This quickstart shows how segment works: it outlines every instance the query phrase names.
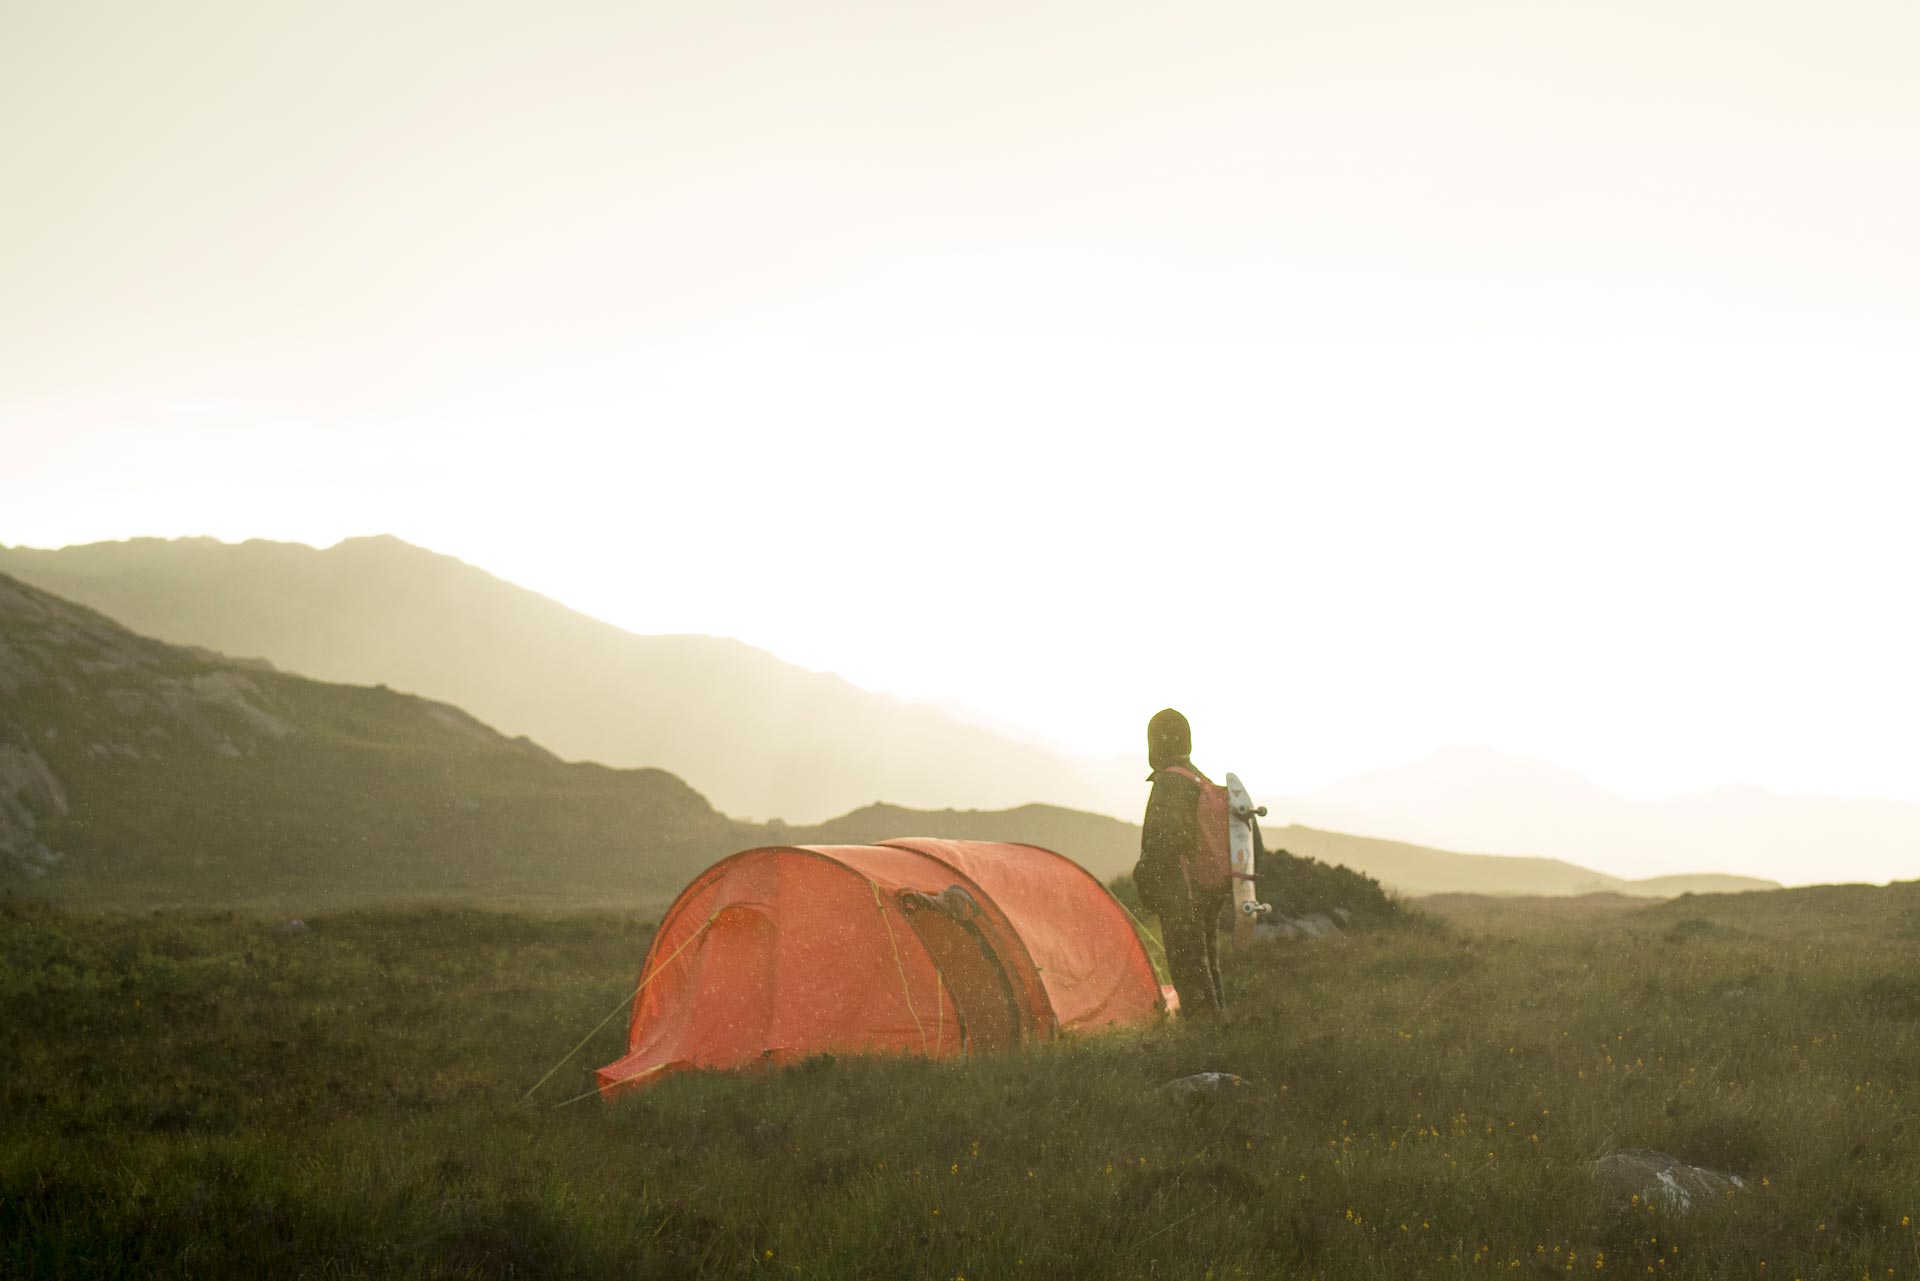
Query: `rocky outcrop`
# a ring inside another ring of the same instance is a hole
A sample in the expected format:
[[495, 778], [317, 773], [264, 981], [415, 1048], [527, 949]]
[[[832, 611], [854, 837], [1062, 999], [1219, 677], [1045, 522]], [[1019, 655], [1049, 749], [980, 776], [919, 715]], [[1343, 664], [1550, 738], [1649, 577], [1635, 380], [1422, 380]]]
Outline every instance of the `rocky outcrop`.
[[1351, 921], [1351, 914], [1346, 908], [1334, 908], [1331, 913], [1312, 913], [1295, 916], [1273, 914], [1255, 925], [1255, 936], [1258, 940], [1281, 939], [1314, 939], [1338, 936], [1343, 933], [1342, 926]]
[[1702, 1201], [1722, 1199], [1747, 1186], [1739, 1176], [1690, 1165], [1666, 1153], [1648, 1149], [1624, 1149], [1604, 1155], [1594, 1163], [1594, 1175], [1601, 1188], [1623, 1197], [1638, 1196], [1641, 1200], [1674, 1212], [1687, 1212]]
[[177, 743], [194, 744], [223, 756], [244, 755], [256, 742], [283, 739], [296, 731], [249, 671], [238, 670], [217, 656], [183, 651], [132, 633], [105, 618], [0, 576], [0, 698], [0, 723], [31, 742], [48, 731], [79, 736], [90, 756], [140, 759]]
[[292, 736], [297, 730], [250, 670], [236, 670], [214, 657], [189, 654], [132, 633], [101, 616], [0, 576], [0, 873], [39, 879], [62, 861], [48, 834], [48, 819], [67, 817], [71, 804], [58, 762], [70, 771], [87, 762], [156, 760], [178, 750], [230, 757], [250, 754], [258, 745]]
[[1155, 1095], [1176, 1097], [1193, 1097], [1238, 1089], [1247, 1086], [1249, 1082], [1236, 1074], [1218, 1071], [1209, 1071], [1174, 1079], [1157, 1088]]
[[12, 648], [4, 636], [0, 636], [0, 696], [12, 695], [35, 680], [35, 674], [23, 655]]
[[61, 855], [46, 843], [40, 825], [42, 815], [67, 815], [68, 801], [65, 789], [41, 755], [29, 745], [0, 742], [0, 870], [9, 870], [30, 878], [42, 876], [60, 860]]

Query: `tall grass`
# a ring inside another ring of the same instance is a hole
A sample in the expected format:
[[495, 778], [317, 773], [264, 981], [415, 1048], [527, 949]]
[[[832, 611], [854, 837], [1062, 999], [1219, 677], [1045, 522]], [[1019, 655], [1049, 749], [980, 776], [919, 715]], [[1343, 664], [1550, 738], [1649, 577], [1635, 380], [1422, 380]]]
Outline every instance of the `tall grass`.
[[[243, 917], [83, 917], [13, 906], [0, 928], [0, 1276], [1037, 1277], [1920, 1276], [1919, 1004], [1913, 941], [1885, 933], [1789, 940], [1616, 916], [1585, 928], [1510, 937], [1392, 928], [1325, 942], [1265, 945], [1228, 960], [1229, 1018], [1086, 1039], [965, 1063], [821, 1059], [775, 1074], [679, 1077], [622, 1104], [560, 1103], [623, 1044], [618, 1019], [527, 1106], [519, 1096], [630, 987], [648, 936], [645, 921], [614, 915], [547, 919], [483, 912], [360, 913], [318, 919], [310, 934], [277, 940]], [[1588, 1172], [1595, 1156], [1645, 1146], [1743, 1175], [1747, 1191], [1684, 1215], [1598, 1189]], [[1158, 1091], [1167, 1080], [1210, 1069], [1240, 1074], [1247, 1086], [1178, 1100]]]

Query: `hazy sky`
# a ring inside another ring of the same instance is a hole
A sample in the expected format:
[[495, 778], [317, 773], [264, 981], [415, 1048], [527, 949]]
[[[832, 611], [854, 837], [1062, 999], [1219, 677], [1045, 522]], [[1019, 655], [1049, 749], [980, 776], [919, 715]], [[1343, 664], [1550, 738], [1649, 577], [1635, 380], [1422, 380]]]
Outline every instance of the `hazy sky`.
[[1148, 713], [1171, 702], [1195, 720], [1202, 762], [1279, 794], [1467, 741], [1552, 760], [1642, 797], [1730, 782], [1920, 800], [1920, 503], [1920, 4], [1883, 2], [1092, 4], [0, 3], [0, 542], [45, 545], [147, 534], [308, 540], [393, 531], [636, 630], [728, 633], [879, 689], [956, 700], [1095, 753], [1135, 747]]

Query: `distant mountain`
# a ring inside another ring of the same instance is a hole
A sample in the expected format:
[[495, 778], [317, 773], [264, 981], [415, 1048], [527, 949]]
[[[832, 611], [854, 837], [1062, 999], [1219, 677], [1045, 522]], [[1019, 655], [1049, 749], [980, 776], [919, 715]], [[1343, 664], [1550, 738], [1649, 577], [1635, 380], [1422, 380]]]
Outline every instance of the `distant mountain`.
[[1464, 894], [1562, 896], [1607, 893], [1657, 899], [1685, 893], [1727, 893], [1779, 888], [1778, 883], [1761, 879], [1722, 875], [1672, 876], [1635, 880], [1620, 879], [1557, 859], [1461, 853], [1292, 825], [1262, 833], [1268, 845], [1330, 863], [1343, 864], [1378, 879], [1387, 887], [1405, 895]]
[[918, 811], [878, 804], [812, 826], [755, 825], [726, 818], [671, 773], [564, 762], [530, 741], [505, 737], [456, 707], [385, 689], [326, 683], [140, 636], [108, 618], [0, 574], [0, 890], [75, 903], [132, 908], [178, 905], [313, 910], [324, 907], [430, 901], [526, 906], [661, 905], [711, 862], [738, 850], [773, 843], [862, 843], [909, 835], [1025, 841], [1073, 856], [1104, 879], [1129, 869], [1138, 849], [1138, 828], [1103, 816], [1036, 804], [1008, 811]]
[[[1131, 869], [1139, 848], [1139, 827], [1110, 817], [1039, 804], [992, 811], [867, 806], [821, 824], [760, 826], [727, 819], [673, 774], [564, 762], [526, 739], [508, 739], [456, 707], [384, 689], [325, 683], [142, 637], [100, 615], [0, 574], [0, 889], [67, 901], [140, 908], [173, 904], [289, 908], [426, 900], [556, 906], [660, 903], [711, 862], [735, 850], [768, 843], [861, 843], [908, 835], [1023, 841], [1067, 853], [1104, 881]], [[1299, 828], [1270, 831], [1269, 845], [1356, 868], [1410, 894], [1437, 890], [1554, 893], [1635, 887], [1556, 861], [1462, 855]]]
[[1837, 879], [1881, 880], [1920, 871], [1920, 805], [1881, 800], [1786, 796], [1751, 787], [1732, 787], [1654, 802], [1639, 802], [1610, 793], [1568, 770], [1479, 748], [1450, 748], [1410, 765], [1361, 775], [1301, 798], [1270, 800], [1272, 812], [1299, 823], [1409, 842], [1507, 855], [1552, 854], [1626, 875], [1651, 874], [1675, 867], [1734, 867], [1786, 881]]
[[783, 842], [798, 844], [860, 844], [908, 835], [1017, 842], [1036, 845], [1068, 855], [1103, 881], [1130, 872], [1140, 850], [1140, 826], [1107, 816], [1046, 805], [1030, 805], [1002, 811], [957, 810], [921, 811], [890, 805], [873, 805], [814, 826], [768, 829]]
[[[1736, 876], [1708, 875], [1625, 880], [1559, 860], [1466, 854], [1297, 826], [1277, 826], [1262, 831], [1266, 847], [1354, 869], [1381, 881], [1384, 886], [1409, 897], [1443, 893], [1552, 896], [1609, 893], [1649, 900], [1687, 893], [1727, 893], [1780, 888], [1776, 882]], [[1140, 852], [1140, 826], [1101, 815], [1039, 805], [1007, 811], [918, 811], [878, 804], [816, 826], [781, 830], [780, 838], [797, 843], [859, 843], [904, 834], [1021, 841], [1068, 853], [1103, 880], [1130, 872]]]
[[671, 773], [565, 763], [530, 742], [506, 738], [455, 707], [381, 689], [326, 684], [143, 638], [103, 617], [0, 574], [0, 887], [42, 897], [121, 906], [184, 904], [316, 906], [387, 901], [614, 902], [665, 897], [719, 853], [758, 842], [760, 832], [728, 820]]
[[[1065, 812], [1137, 814], [1144, 797], [1142, 761], [1090, 761], [943, 710], [864, 691], [837, 677], [805, 671], [737, 641], [701, 636], [640, 636], [624, 632], [464, 564], [390, 538], [351, 539], [323, 552], [294, 543], [138, 540], [46, 551], [0, 548], [0, 569], [98, 609], [141, 632], [217, 653], [252, 656], [320, 680], [389, 686], [458, 705], [508, 734], [528, 736], [568, 758], [671, 770], [728, 814], [782, 819], [801, 831], [882, 800], [925, 814], [997, 814], [1043, 801]], [[1618, 797], [1565, 770], [1480, 749], [1450, 749], [1410, 766], [1363, 775], [1307, 797], [1269, 801], [1276, 821], [1436, 849], [1521, 857], [1481, 875], [1463, 863], [1436, 883], [1381, 851], [1379, 866], [1352, 863], [1411, 893], [1470, 886], [1500, 893], [1568, 893], [1677, 867], [1734, 867], [1797, 882], [1820, 876], [1878, 879], [1920, 867], [1920, 805], [1785, 796], [1739, 787], [1649, 804]], [[1661, 880], [1661, 892], [1718, 887], [1715, 881]]]
[[0, 547], [0, 569], [164, 641], [268, 660], [278, 668], [326, 681], [382, 685], [457, 704], [508, 734], [529, 736], [566, 758], [672, 770], [730, 814], [812, 823], [882, 798], [904, 805], [1005, 807], [1040, 801], [1098, 809], [1141, 803], [1144, 762], [1090, 762], [961, 721], [939, 710], [862, 690], [839, 677], [806, 671], [738, 641], [704, 636], [643, 636], [625, 632], [455, 560], [388, 537], [350, 539], [322, 552], [300, 544], [141, 539], [48, 551]]

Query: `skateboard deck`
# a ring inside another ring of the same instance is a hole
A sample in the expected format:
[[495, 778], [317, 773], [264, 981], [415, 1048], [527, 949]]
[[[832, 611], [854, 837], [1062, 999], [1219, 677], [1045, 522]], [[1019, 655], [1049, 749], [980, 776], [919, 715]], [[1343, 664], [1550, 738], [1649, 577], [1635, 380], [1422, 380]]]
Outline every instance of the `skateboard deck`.
[[1268, 905], [1257, 902], [1254, 878], [1254, 819], [1265, 812], [1264, 807], [1255, 807], [1245, 787], [1235, 774], [1227, 773], [1224, 780], [1228, 798], [1230, 863], [1233, 876], [1233, 927], [1235, 944], [1251, 943], [1255, 920], [1270, 909]]

